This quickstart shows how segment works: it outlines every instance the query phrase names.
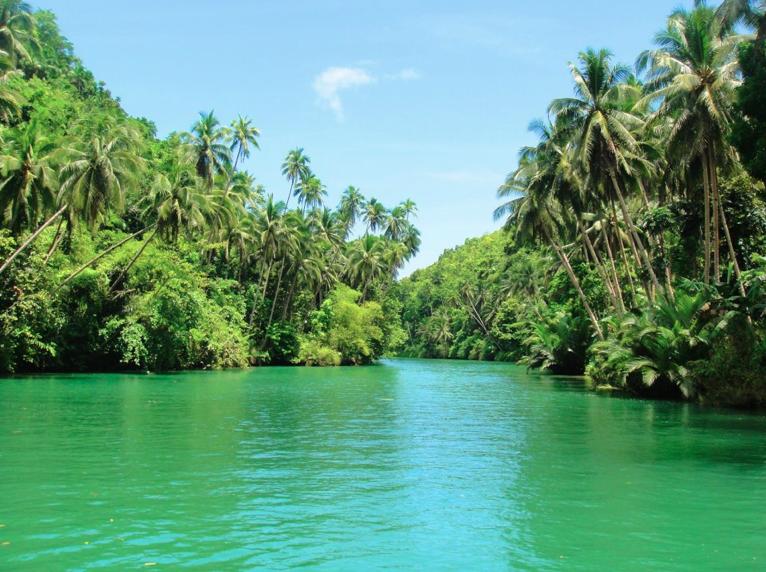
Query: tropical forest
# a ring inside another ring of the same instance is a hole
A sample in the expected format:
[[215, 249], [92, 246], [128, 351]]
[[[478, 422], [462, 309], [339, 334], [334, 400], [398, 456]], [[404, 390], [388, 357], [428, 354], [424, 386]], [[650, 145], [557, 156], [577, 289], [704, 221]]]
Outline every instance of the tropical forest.
[[0, 570], [406, 570], [675, 571], [764, 570], [766, 552], [766, 2], [759, 0], [604, 2], [597, 0], [530, 2], [427, 0], [419, 2], [144, 0], [0, 0]]

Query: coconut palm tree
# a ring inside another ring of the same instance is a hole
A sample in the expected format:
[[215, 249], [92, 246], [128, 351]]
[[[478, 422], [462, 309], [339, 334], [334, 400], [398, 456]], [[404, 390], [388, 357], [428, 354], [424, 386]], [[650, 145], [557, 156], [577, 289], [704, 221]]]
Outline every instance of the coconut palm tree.
[[[715, 13], [723, 25], [725, 32], [733, 29], [736, 24], [741, 23], [755, 30], [757, 35], [756, 40], [760, 41], [766, 38], [766, 1], [762, 0], [723, 0]], [[705, 2], [701, 0], [695, 0], [695, 6], [705, 6]]]
[[385, 240], [377, 236], [368, 235], [350, 244], [348, 255], [348, 273], [357, 288], [361, 288], [361, 302], [365, 302], [370, 286], [378, 279], [386, 273], [385, 257]]
[[637, 60], [637, 69], [647, 70], [649, 99], [659, 102], [658, 117], [671, 117], [674, 125], [668, 135], [667, 145], [670, 156], [680, 160], [683, 165], [699, 164], [702, 172], [705, 223], [704, 228], [704, 281], [709, 283], [712, 252], [715, 280], [720, 278], [718, 229], [723, 225], [732, 262], [739, 278], [739, 267], [718, 192], [718, 166], [728, 160], [732, 154], [728, 141], [728, 133], [732, 120], [731, 107], [734, 91], [740, 82], [736, 50], [738, 36], [721, 34], [721, 25], [712, 9], [702, 6], [691, 11], [677, 10], [669, 18], [665, 29], [658, 33], [654, 39], [659, 48], [642, 53]]
[[287, 199], [285, 203], [285, 209], [289, 206], [290, 199], [297, 184], [310, 178], [311, 174], [310, 165], [310, 158], [304, 152], [302, 148], [297, 148], [290, 151], [286, 157], [282, 165], [282, 175], [286, 177], [290, 184]]
[[248, 158], [251, 153], [251, 148], [259, 149], [258, 137], [260, 136], [260, 130], [252, 125], [252, 121], [249, 118], [238, 116], [231, 124], [227, 136], [230, 143], [230, 152], [234, 154], [234, 158], [233, 171], [236, 172], [239, 161]]
[[350, 231], [359, 218], [362, 208], [365, 203], [365, 199], [359, 189], [353, 186], [348, 186], [343, 192], [339, 207], [340, 214], [346, 224], [347, 229]]
[[78, 217], [82, 218], [92, 230], [102, 221], [111, 209], [120, 210], [123, 206], [126, 187], [135, 181], [143, 165], [143, 161], [132, 152], [135, 133], [128, 130], [120, 129], [104, 138], [96, 137], [92, 139], [89, 145], [67, 149], [68, 161], [60, 171], [60, 183], [57, 201], [58, 209], [45, 221], [41, 224], [25, 242], [20, 245], [0, 267], [0, 273], [39, 236], [41, 232], [67, 211], [69, 211], [69, 223], [73, 222]]
[[386, 219], [387, 211], [385, 207], [375, 198], [371, 198], [363, 207], [362, 217], [365, 222], [366, 226], [365, 234], [374, 233], [382, 227]]
[[52, 211], [56, 201], [57, 178], [53, 162], [54, 146], [43, 136], [35, 123], [29, 123], [21, 130], [5, 141], [4, 152], [0, 157], [0, 220], [14, 235], [18, 235], [25, 229], [37, 224], [41, 216]]
[[327, 194], [326, 188], [317, 177], [313, 175], [304, 180], [301, 180], [295, 189], [295, 194], [301, 207], [301, 211], [304, 215], [307, 210], [312, 210], [321, 207], [323, 203], [323, 199]]
[[577, 155], [582, 168], [594, 184], [609, 191], [608, 197], [612, 203], [616, 199], [631, 237], [630, 245], [636, 258], [643, 264], [651, 279], [653, 286], [659, 291], [660, 286], [645, 247], [639, 235], [630, 212], [624, 190], [624, 179], [632, 175], [630, 159], [639, 153], [639, 145], [634, 134], [641, 121], [639, 117], [623, 110], [620, 103], [626, 91], [636, 89], [625, 83], [631, 74], [627, 66], [611, 64], [612, 54], [607, 50], [595, 50], [589, 49], [579, 55], [579, 65], [569, 64], [574, 85], [575, 97], [556, 99], [549, 105], [549, 111], [560, 119], [574, 134]]
[[200, 118], [194, 125], [190, 133], [184, 134], [183, 138], [192, 148], [194, 152], [197, 175], [206, 182], [209, 188], [213, 187], [215, 175], [219, 173], [223, 173], [231, 161], [230, 149], [226, 144], [227, 131], [220, 128], [220, 123], [212, 110], [208, 113], [200, 113]]
[[19, 61], [31, 61], [29, 49], [38, 45], [35, 36], [35, 21], [31, 7], [28, 3], [18, 0], [3, 0], [0, 4], [0, 49], [8, 56], [13, 67], [17, 67]]
[[552, 195], [550, 181], [546, 174], [545, 163], [539, 164], [535, 156], [524, 150], [517, 170], [508, 177], [506, 181], [498, 190], [498, 197], [505, 200], [495, 211], [494, 215], [496, 219], [506, 218], [505, 229], [514, 229], [519, 240], [533, 241], [541, 238], [552, 247], [559, 258], [589, 318], [598, 338], [603, 340], [603, 333], [598, 319], [589, 302], [567, 255], [558, 238], [558, 234], [565, 225], [560, 204]]

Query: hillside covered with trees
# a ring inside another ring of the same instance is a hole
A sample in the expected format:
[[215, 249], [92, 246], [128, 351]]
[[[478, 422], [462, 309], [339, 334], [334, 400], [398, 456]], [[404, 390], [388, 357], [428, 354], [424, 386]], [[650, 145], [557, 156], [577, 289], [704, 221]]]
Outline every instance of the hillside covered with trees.
[[396, 290], [411, 337], [404, 352], [412, 356], [510, 360], [564, 374], [587, 374], [595, 386], [621, 388], [637, 394], [746, 406], [766, 406], [766, 138], [766, 4], [726, 0], [716, 8], [699, 2], [694, 9], [673, 11], [646, 51], [638, 55], [633, 68], [615, 62], [608, 49], [587, 49], [570, 65], [573, 93], [550, 102], [547, 121], [534, 121], [530, 127], [539, 142], [520, 151], [518, 165], [497, 192], [502, 201], [494, 216], [505, 221], [504, 229], [444, 254], [436, 264], [403, 280]]
[[404, 340], [397, 309], [385, 294], [402, 265], [416, 253], [421, 239], [412, 221], [416, 206], [411, 200], [389, 209], [350, 185], [336, 209], [325, 204], [327, 190], [311, 167], [309, 155], [300, 147], [288, 152], [282, 166], [285, 188], [268, 192], [242, 167], [244, 159], [259, 150], [260, 132], [248, 117], [237, 117], [224, 126], [213, 113], [201, 113], [188, 132], [177, 132], [160, 139], [150, 120], [131, 117], [74, 54], [73, 46], [60, 34], [53, 13], [34, 10], [19, 0], [1, 0], [0, 5], [0, 373], [67, 370], [174, 369], [298, 363], [316, 364], [369, 363]]

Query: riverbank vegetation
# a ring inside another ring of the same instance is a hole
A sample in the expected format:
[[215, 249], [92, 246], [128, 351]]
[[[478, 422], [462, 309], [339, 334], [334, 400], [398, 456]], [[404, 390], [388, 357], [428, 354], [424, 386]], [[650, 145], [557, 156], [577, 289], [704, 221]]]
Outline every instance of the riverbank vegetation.
[[243, 168], [246, 159], [260, 148], [260, 132], [248, 117], [238, 117], [223, 126], [214, 112], [201, 113], [188, 132], [177, 132], [160, 139], [150, 120], [130, 117], [107, 89], [83, 66], [49, 12], [35, 12], [18, 0], [0, 1], [0, 373], [63, 370], [176, 369], [300, 363], [316, 364], [367, 363], [399, 345], [403, 338], [396, 301], [385, 296], [398, 271], [419, 249], [419, 234], [412, 222], [416, 205], [410, 200], [390, 209], [350, 185], [336, 209], [326, 205], [327, 189], [311, 168], [309, 155], [300, 147], [288, 152], [282, 166], [286, 186], [272, 194]]
[[504, 230], [445, 253], [435, 266], [412, 274], [396, 291], [410, 335], [404, 353], [415, 356], [514, 360], [562, 374], [587, 374], [595, 385], [617, 387], [641, 395], [676, 398], [745, 406], [766, 406], [766, 194], [763, 187], [766, 176], [766, 4], [725, 0], [717, 9], [700, 2], [691, 10], [675, 10], [632, 68], [615, 62], [608, 49], [585, 49], [570, 66], [573, 94], [550, 102], [547, 119], [530, 125], [538, 142], [520, 151], [518, 165], [497, 192], [502, 201], [494, 216], [505, 221]]

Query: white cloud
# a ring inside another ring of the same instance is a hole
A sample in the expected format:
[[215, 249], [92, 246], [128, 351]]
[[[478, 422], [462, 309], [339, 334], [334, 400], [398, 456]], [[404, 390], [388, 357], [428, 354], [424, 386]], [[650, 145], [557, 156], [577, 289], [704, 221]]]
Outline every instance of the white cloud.
[[343, 90], [347, 90], [351, 88], [370, 84], [376, 81], [375, 77], [362, 68], [338, 67], [331, 67], [320, 73], [314, 80], [313, 87], [318, 96], [335, 114], [339, 120], [343, 120], [343, 107], [340, 94]]
[[405, 68], [394, 74], [390, 74], [387, 78], [391, 79], [407, 81], [416, 80], [420, 79], [421, 75], [416, 69], [412, 68]]
[[[340, 94], [345, 90], [375, 83], [379, 79], [362, 67], [329, 67], [314, 78], [313, 88], [322, 103], [334, 112], [338, 120], [343, 120], [344, 115], [343, 104]], [[383, 80], [410, 81], [420, 79], [421, 75], [416, 69], [408, 67], [402, 69], [395, 73], [381, 75]]]

